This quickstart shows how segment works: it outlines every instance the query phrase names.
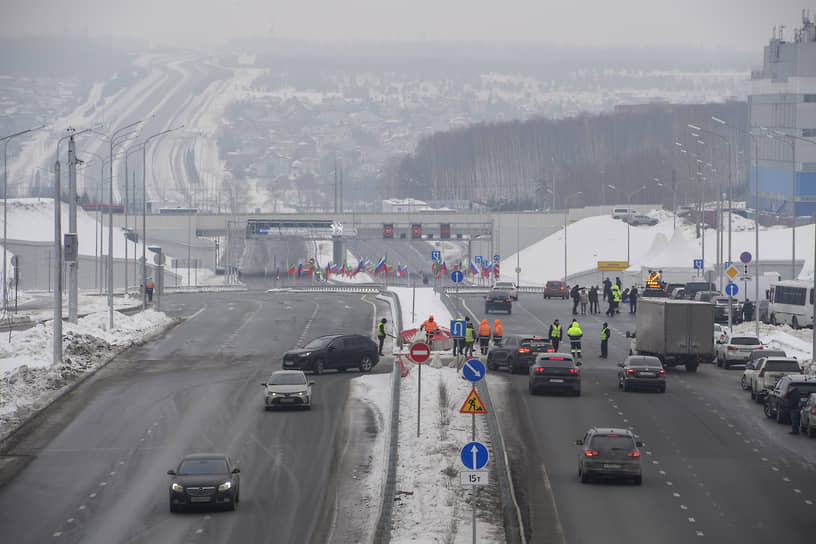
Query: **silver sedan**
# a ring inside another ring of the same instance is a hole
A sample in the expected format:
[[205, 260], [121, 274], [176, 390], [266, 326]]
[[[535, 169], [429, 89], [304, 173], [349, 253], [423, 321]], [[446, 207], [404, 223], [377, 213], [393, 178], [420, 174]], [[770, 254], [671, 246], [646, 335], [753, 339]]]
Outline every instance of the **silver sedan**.
[[266, 410], [276, 407], [291, 406], [298, 406], [311, 409], [312, 389], [313, 381], [309, 381], [302, 370], [280, 370], [272, 373], [268, 380], [260, 385], [265, 386], [264, 406]]

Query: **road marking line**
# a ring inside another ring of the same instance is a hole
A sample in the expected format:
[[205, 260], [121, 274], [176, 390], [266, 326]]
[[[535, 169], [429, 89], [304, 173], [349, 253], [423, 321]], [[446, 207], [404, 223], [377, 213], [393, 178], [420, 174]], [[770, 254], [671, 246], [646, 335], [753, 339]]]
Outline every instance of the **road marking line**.
[[666, 475], [666, 472], [663, 470], [659, 470], [658, 473], [664, 476]]
[[773, 466], [770, 468], [774, 471], [778, 472], [780, 468]]
[[673, 492], [673, 496], [678, 498], [680, 497], [680, 493], [676, 492]]
[[106, 486], [107, 484], [107, 482], [103, 481], [98, 485], [102, 486]]
[[81, 511], [85, 509], [87, 507], [83, 504], [78, 507], [78, 510]]
[[683, 510], [687, 510], [688, 508], [688, 507], [684, 505], [680, 505], [680, 508]]
[[806, 499], [805, 502], [806, 504], [811, 505], [814, 503], [809, 499]]
[[696, 521], [694, 517], [688, 517], [688, 521], [691, 523], [695, 523]]
[[802, 493], [801, 492], [801, 490], [800, 489], [796, 489], [796, 487], [793, 491], [798, 494]]
[[667, 481], [666, 484], [668, 486], [673, 486], [673, 483], [669, 481]]
[[705, 536], [704, 535], [703, 531], [696, 531], [696, 536], [703, 537], [701, 536]]
[[652, 464], [656, 464], [655, 465], [659, 464], [659, 461], [657, 460], [652, 460]]
[[94, 498], [96, 497], [96, 493], [91, 493], [90, 495], [89, 493], [89, 498]]
[[783, 477], [783, 481], [787, 482], [791, 482], [790, 478], [786, 477]]
[[60, 531], [53, 533], [52, 537], [60, 537], [62, 534], [62, 532], [58, 532]]
[[195, 531], [196, 534], [201, 534], [203, 533], [203, 529], [200, 528]]
[[761, 461], [766, 462], [768, 461], [768, 458], [765, 457], [761, 457]]
[[66, 523], [72, 523], [76, 520], [73, 518], [68, 518], [66, 521]]

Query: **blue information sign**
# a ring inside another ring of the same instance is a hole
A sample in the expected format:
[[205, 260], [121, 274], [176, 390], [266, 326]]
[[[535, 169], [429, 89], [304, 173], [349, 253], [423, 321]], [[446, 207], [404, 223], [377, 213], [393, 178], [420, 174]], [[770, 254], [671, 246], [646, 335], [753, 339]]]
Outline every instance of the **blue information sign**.
[[499, 254], [495, 254], [493, 257], [493, 259], [495, 262], [499, 262], [501, 259]]
[[454, 338], [464, 338], [465, 336], [466, 322], [462, 320], [450, 320], [450, 336]]
[[440, 261], [441, 259], [441, 251], [437, 250], [433, 250], [432, 252], [431, 250], [431, 260], [434, 261]]
[[462, 368], [463, 374], [470, 382], [478, 382], [484, 378], [486, 370], [484, 363], [477, 359], [468, 359], [464, 364]]
[[474, 257], [475, 264], [479, 265], [482, 264], [482, 257], [479, 255], [478, 255]]
[[730, 283], [725, 287], [725, 291], [728, 296], [733, 297], [737, 295], [739, 290], [737, 284], [733, 283]]
[[456, 270], [451, 273], [451, 281], [455, 283], [459, 283], [462, 282], [463, 278], [463, 274], [461, 270]]
[[694, 259], [693, 262], [693, 268], [696, 270], [701, 270], [704, 268], [703, 263], [703, 259]]
[[480, 470], [487, 464], [489, 456], [487, 448], [481, 442], [470, 442], [463, 447], [460, 454], [460, 457], [464, 466], [470, 470]]

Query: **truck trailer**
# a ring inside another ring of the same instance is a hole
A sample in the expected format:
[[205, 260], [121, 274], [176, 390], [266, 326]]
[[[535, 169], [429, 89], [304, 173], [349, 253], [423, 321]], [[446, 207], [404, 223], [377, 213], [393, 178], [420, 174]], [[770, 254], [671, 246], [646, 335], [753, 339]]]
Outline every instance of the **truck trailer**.
[[684, 365], [688, 372], [695, 372], [701, 362], [712, 362], [714, 355], [713, 333], [714, 317], [714, 307], [711, 303], [686, 300], [645, 297], [638, 301], [636, 321], [637, 327], [636, 333], [626, 335], [634, 338], [630, 352], [634, 355], [646, 355], [658, 357], [666, 367]]

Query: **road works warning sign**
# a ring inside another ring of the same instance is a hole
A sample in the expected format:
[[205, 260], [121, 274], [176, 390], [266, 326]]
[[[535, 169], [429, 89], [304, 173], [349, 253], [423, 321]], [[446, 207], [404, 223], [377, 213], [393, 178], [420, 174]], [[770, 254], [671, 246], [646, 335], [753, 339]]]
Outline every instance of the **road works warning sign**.
[[475, 390], [476, 389], [472, 389], [465, 402], [460, 409], [460, 413], [469, 414], [486, 414], [487, 411]]

